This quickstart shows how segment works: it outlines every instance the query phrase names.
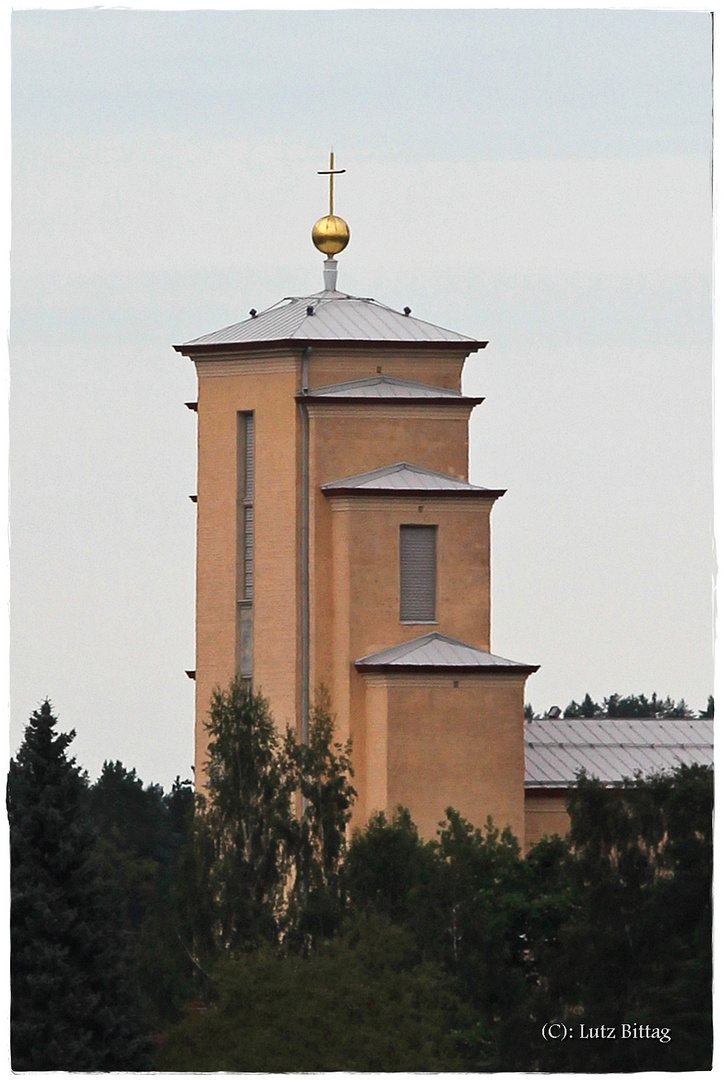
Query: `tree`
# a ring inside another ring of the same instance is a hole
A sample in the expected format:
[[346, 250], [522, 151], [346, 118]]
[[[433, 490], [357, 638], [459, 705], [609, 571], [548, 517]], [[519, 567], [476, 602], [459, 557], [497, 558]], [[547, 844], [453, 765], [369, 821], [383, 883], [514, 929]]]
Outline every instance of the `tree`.
[[127, 771], [120, 761], [113, 762], [105, 761], [98, 779], [89, 789], [89, 799], [93, 819], [102, 835], [109, 835], [114, 831], [125, 847], [132, 848], [139, 857], [159, 859], [166, 843], [165, 812], [163, 789], [158, 785], [144, 786], [134, 769]]
[[323, 691], [310, 716], [308, 744], [300, 744], [291, 730], [287, 728], [282, 757], [282, 769], [289, 778], [291, 788], [301, 794], [301, 813], [293, 820], [289, 848], [293, 867], [292, 878], [288, 891], [285, 943], [289, 947], [305, 951], [314, 940], [331, 934], [340, 923], [344, 908], [341, 868], [346, 851], [346, 829], [356, 793], [349, 780], [352, 775], [350, 741], [345, 746], [333, 742], [334, 723], [330, 713], [328, 696]]
[[207, 761], [207, 779], [204, 795], [198, 795], [192, 842], [192, 868], [186, 905], [193, 911], [194, 951], [205, 965], [227, 950], [237, 951], [264, 943], [277, 944], [288, 872], [288, 847], [293, 829], [291, 801], [292, 787], [281, 768], [278, 737], [265, 698], [249, 690], [240, 678], [235, 678], [227, 691], [215, 690], [207, 725], [210, 737]]
[[706, 709], [699, 712], [699, 718], [714, 718], [714, 698], [711, 694], [708, 698]]
[[263, 950], [227, 959], [218, 969], [218, 1001], [199, 1024], [188, 1022], [167, 1033], [160, 1066], [171, 1071], [281, 1072], [358, 1071], [370, 1072], [463, 1071], [469, 1067], [476, 1026], [474, 1013], [455, 993], [452, 981], [438, 965], [422, 959], [409, 932], [373, 916], [354, 919], [340, 936], [320, 943], [304, 957]]
[[206, 793], [199, 797], [192, 842], [185, 867], [187, 921], [192, 928], [193, 954], [204, 969], [220, 956], [257, 947], [263, 943], [304, 951], [315, 937], [332, 933], [342, 914], [340, 869], [346, 845], [345, 830], [355, 792], [350, 782], [350, 745], [333, 744], [333, 721], [323, 700], [311, 713], [308, 745], [299, 745], [291, 730], [280, 741], [266, 700], [234, 679], [227, 692], [215, 691], [208, 722], [209, 738]]
[[553, 991], [566, 1001], [570, 1022], [593, 1027], [606, 1023], [619, 1031], [622, 1023], [668, 1028], [675, 1034], [670, 1044], [630, 1039], [604, 1043], [576, 1040], [555, 1049], [542, 1066], [568, 1069], [580, 1071], [699, 1070], [710, 1068], [712, 1040], [711, 989], [712, 968], [711, 945], [712, 820], [713, 770], [700, 766], [681, 766], [671, 775], [634, 778], [615, 790], [582, 776], [570, 796], [572, 860], [571, 869], [578, 902], [562, 933], [565, 954], [552, 976]]
[[460, 995], [475, 1007], [483, 1030], [487, 1033], [486, 1055], [495, 1070], [517, 1071], [536, 1067], [535, 1055], [544, 1021], [554, 1018], [554, 1008], [544, 977], [561, 950], [560, 933], [569, 916], [572, 902], [569, 884], [569, 852], [561, 839], [543, 840], [526, 860], [521, 858], [519, 845], [509, 829], [498, 830], [489, 818], [481, 831], [450, 808], [440, 829], [439, 853], [443, 863], [443, 908], [447, 942], [447, 968], [457, 976]]
[[390, 822], [382, 811], [373, 815], [365, 829], [355, 831], [343, 869], [344, 884], [351, 906], [361, 913], [374, 915], [409, 928], [417, 941], [425, 943], [428, 956], [430, 943], [435, 940], [438, 945], [433, 954], [438, 958], [443, 955], [443, 930], [439, 912], [439, 899], [442, 892], [441, 867], [436, 843], [422, 841], [407, 809], [399, 806]]
[[[670, 696], [662, 699], [654, 692], [649, 700], [644, 694], [622, 696], [618, 694], [612, 694], [603, 700], [602, 707], [591, 699], [588, 693], [579, 705], [574, 699], [564, 710], [564, 718], [591, 718], [595, 717], [653, 719], [668, 718], [691, 718], [695, 714], [683, 698], [676, 703]], [[709, 698], [708, 708], [698, 716], [712, 716], [712, 698]]]
[[422, 958], [443, 965], [461, 998], [476, 1012], [475, 1033], [467, 1039], [468, 1067], [477, 1070], [525, 1068], [534, 1058], [529, 1049], [539, 1042], [539, 1032], [546, 1017], [547, 996], [540, 991], [541, 973], [559, 948], [559, 929], [566, 919], [570, 906], [566, 864], [569, 854], [562, 840], [543, 841], [533, 859], [521, 860], [518, 844], [508, 830], [502, 833], [489, 822], [483, 831], [475, 828], [450, 808], [436, 842], [422, 842], [407, 810], [400, 808], [390, 823], [379, 813], [353, 838], [345, 869], [350, 900], [354, 908], [405, 928], [412, 935]]
[[95, 837], [86, 812], [86, 782], [74, 760], [65, 755], [76, 733], [59, 734], [48, 700], [30, 718], [21, 748], [10, 764], [8, 787], [11, 863], [11, 1050], [14, 1070], [66, 1070], [89, 1071], [149, 1069], [151, 1044], [143, 1032], [135, 1007], [128, 977], [128, 956], [119, 915], [100, 876]]
[[[712, 773], [698, 766], [680, 768], [674, 775], [634, 779], [615, 791], [583, 776], [570, 798], [572, 845], [557, 837], [541, 840], [522, 860], [515, 838], [488, 825], [481, 831], [450, 809], [435, 842], [422, 842], [407, 812], [400, 809], [390, 823], [380, 814], [353, 837], [344, 871], [351, 907], [410, 932], [421, 958], [443, 965], [461, 999], [476, 1011], [475, 1037], [467, 1042], [468, 1068], [487, 1071], [616, 1071], [709, 1068], [711, 1045], [711, 975]], [[580, 1023], [593, 1027], [647, 1024], [675, 1031], [674, 1045], [643, 1039], [543, 1041], [544, 1023], [563, 1020], [577, 1036]]]
[[582, 702], [579, 706], [574, 700], [566, 707], [563, 714], [565, 718], [591, 718], [603, 715], [603, 710], [596, 702], [595, 703], [587, 692]]
[[133, 959], [133, 980], [144, 1015], [155, 1028], [178, 1018], [181, 1004], [193, 997], [192, 964], [180, 940], [180, 924], [177, 906], [181, 849], [190, 827], [193, 797], [189, 782], [176, 781], [167, 796], [159, 785], [144, 786], [134, 769], [129, 771], [118, 761], [114, 763], [105, 761], [99, 779], [87, 790], [91, 819], [99, 835], [98, 852], [106, 879], [111, 883], [118, 902], [122, 907]]

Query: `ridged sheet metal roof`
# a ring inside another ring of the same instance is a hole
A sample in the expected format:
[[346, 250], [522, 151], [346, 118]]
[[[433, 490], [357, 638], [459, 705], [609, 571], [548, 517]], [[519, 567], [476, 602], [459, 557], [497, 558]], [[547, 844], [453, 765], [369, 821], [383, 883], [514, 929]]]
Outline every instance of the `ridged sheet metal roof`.
[[343, 491], [380, 492], [450, 492], [485, 495], [501, 495], [501, 491], [477, 486], [454, 477], [405, 462], [399, 462], [386, 467], [323, 484], [320, 490], [331, 493]]
[[607, 784], [620, 783], [624, 777], [670, 770], [681, 764], [713, 765], [713, 721], [676, 719], [651, 720], [639, 719], [602, 719], [538, 720], [524, 722], [526, 775], [525, 782], [527, 788], [555, 788], [573, 786], [581, 769]]
[[306, 297], [288, 297], [252, 317], [176, 346], [177, 351], [199, 347], [291, 340], [297, 341], [418, 342], [468, 344], [471, 351], [485, 344], [467, 336], [403, 314], [371, 298], [356, 297], [339, 292], [323, 291]]
[[497, 656], [473, 646], [435, 631], [414, 639], [369, 655], [356, 661], [357, 668], [397, 667], [490, 669], [529, 670], [536, 670], [536, 666], [523, 664]]
[[431, 399], [448, 398], [456, 400], [466, 400], [459, 391], [403, 379], [380, 375], [372, 377], [312, 388], [307, 396], [345, 399], [350, 398], [374, 398]]

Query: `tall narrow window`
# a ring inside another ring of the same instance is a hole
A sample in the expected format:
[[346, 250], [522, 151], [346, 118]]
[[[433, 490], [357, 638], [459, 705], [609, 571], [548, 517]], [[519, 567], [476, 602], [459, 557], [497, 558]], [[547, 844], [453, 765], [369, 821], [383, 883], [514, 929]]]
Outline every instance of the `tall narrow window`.
[[436, 526], [401, 525], [400, 530], [400, 621], [406, 623], [428, 623], [436, 621]]
[[254, 535], [254, 489], [255, 433], [253, 412], [238, 413], [237, 444], [237, 648], [237, 668], [240, 675], [250, 679], [252, 672], [253, 636]]
[[244, 422], [243, 490], [243, 599], [251, 601], [253, 594], [253, 556], [254, 534], [254, 452], [255, 448], [254, 439], [254, 418], [253, 413], [242, 414]]

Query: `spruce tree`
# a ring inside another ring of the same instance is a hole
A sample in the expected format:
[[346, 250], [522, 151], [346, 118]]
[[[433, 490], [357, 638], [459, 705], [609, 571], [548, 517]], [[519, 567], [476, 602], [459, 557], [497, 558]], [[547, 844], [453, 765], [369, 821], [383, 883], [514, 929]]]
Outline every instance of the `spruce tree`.
[[168, 795], [158, 784], [144, 785], [134, 769], [128, 770], [119, 762], [106, 761], [98, 779], [88, 790], [90, 816], [98, 837], [97, 849], [102, 871], [121, 907], [133, 960], [132, 979], [143, 1014], [149, 1026], [157, 1031], [164, 1023], [179, 1018], [181, 1006], [193, 997], [192, 964], [179, 938], [181, 927], [177, 909], [181, 848], [190, 827], [194, 795], [188, 781], [182, 783], [178, 777]]
[[11, 761], [8, 786], [11, 862], [11, 1044], [13, 1070], [109, 1071], [143, 1069], [150, 1066], [150, 1044], [141, 1029], [127, 980], [127, 958], [122, 925], [118, 922], [111, 897], [101, 878], [95, 852], [95, 836], [86, 814], [86, 780], [66, 752], [76, 733], [58, 733], [49, 701], [31, 716], [17, 759]]

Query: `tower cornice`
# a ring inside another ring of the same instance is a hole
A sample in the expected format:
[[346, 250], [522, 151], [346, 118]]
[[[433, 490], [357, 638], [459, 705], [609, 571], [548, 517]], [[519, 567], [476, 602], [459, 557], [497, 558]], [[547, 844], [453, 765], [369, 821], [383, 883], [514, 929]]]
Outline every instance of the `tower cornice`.
[[316, 349], [332, 352], [336, 351], [341, 347], [352, 350], [392, 350], [396, 352], [403, 351], [438, 351], [463, 357], [486, 348], [488, 341], [475, 341], [471, 339], [462, 341], [336, 338], [297, 338], [275, 339], [266, 342], [258, 340], [235, 342], [203, 343], [196, 344], [192, 342], [172, 346], [174, 350], [194, 360], [206, 356], [232, 355], [236, 353], [265, 352], [281, 348], [298, 350], [302, 346], [311, 346]]

